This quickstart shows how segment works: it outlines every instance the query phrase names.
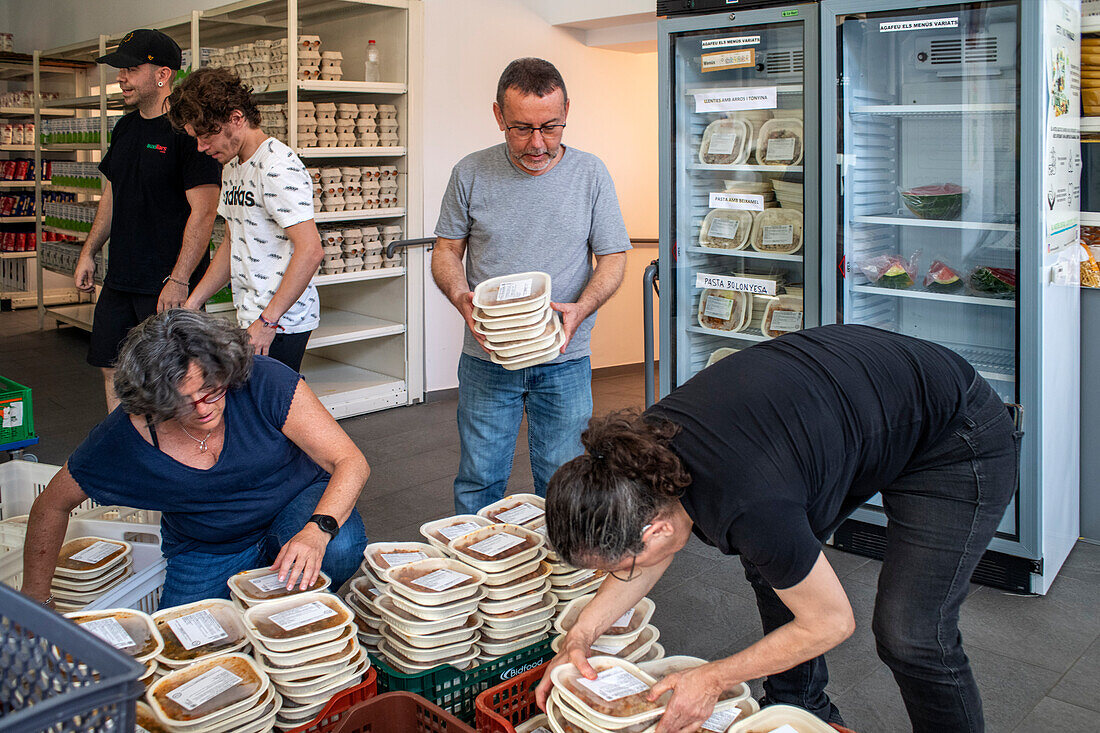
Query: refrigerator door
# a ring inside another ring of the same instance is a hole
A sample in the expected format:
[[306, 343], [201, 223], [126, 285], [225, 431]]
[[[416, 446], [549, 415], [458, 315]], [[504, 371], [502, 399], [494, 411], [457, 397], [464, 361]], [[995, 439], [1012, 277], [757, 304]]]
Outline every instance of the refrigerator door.
[[718, 358], [754, 344], [819, 322], [818, 150], [817, 5], [794, 5], [780, 8], [661, 21], [660, 27], [661, 89], [661, 248], [662, 322], [661, 395], [666, 394]]

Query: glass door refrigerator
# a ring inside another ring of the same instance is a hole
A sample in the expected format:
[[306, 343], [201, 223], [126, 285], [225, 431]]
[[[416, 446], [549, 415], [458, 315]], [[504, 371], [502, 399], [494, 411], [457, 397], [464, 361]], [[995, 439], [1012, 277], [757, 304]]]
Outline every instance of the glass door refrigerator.
[[[967, 358], [1007, 402], [1021, 405], [1023, 438], [1018, 492], [976, 574], [976, 581], [1020, 591], [1045, 592], [1078, 536], [1079, 308], [1076, 275], [1079, 154], [1076, 150], [1079, 6], [1052, 0], [957, 2], [878, 0], [825, 0], [821, 6], [822, 70], [822, 225], [826, 233], [822, 264], [824, 321], [867, 324], [943, 344]], [[886, 523], [877, 497], [855, 513], [833, 538], [837, 547], [881, 557]]]
[[820, 323], [820, 277], [818, 107], [818, 17], [816, 4], [792, 4], [747, 10], [735, 11], [665, 18], [659, 22], [660, 184], [660, 393], [664, 395], [718, 358], [781, 334]]

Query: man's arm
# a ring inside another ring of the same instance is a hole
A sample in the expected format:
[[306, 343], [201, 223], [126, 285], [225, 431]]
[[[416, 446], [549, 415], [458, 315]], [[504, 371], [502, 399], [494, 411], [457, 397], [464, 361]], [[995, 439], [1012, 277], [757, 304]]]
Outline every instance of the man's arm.
[[113, 214], [113, 200], [111, 182], [104, 178], [101, 196], [95, 217], [89, 233], [83, 244], [74, 273], [75, 287], [79, 290], [86, 292], [94, 291], [95, 256], [102, 248], [110, 236]]
[[[311, 219], [283, 229], [293, 244], [293, 253], [280, 283], [274, 295], [261, 313], [261, 317], [275, 324], [300, 297], [316, 274], [323, 259], [323, 249], [315, 221]], [[277, 329], [265, 327], [258, 318], [246, 329], [257, 354], [266, 355]]]
[[50, 589], [59, 553], [63, 543], [71, 510], [88, 498], [68, 471], [66, 463], [58, 472], [43, 491], [35, 500], [29, 514], [23, 560], [23, 576], [22, 593], [37, 601], [45, 601], [50, 595]]
[[220, 187], [212, 184], [205, 184], [190, 188], [184, 193], [190, 205], [190, 214], [185, 224], [179, 256], [171, 272], [160, 293], [157, 308], [158, 313], [170, 308], [181, 307], [187, 299], [190, 277], [209, 245], [212, 228], [216, 217]]
[[211, 296], [223, 288], [230, 278], [231, 237], [231, 231], [228, 222], [226, 223], [222, 242], [217, 248], [204, 276], [199, 283], [187, 298], [182, 307], [197, 310], [202, 309]]
[[467, 243], [466, 239], [449, 239], [437, 236], [436, 244], [432, 254], [432, 262], [431, 266], [433, 278], [437, 286], [463, 317], [470, 331], [485, 349], [485, 339], [474, 330], [473, 307], [473, 293], [469, 288], [463, 263], [463, 259]]
[[561, 348], [561, 353], [565, 352], [576, 330], [583, 321], [607, 301], [617, 290], [621, 284], [625, 271], [627, 255], [625, 251], [596, 256], [596, 267], [588, 283], [575, 303], [551, 303], [551, 307], [562, 314], [562, 324], [565, 340]]

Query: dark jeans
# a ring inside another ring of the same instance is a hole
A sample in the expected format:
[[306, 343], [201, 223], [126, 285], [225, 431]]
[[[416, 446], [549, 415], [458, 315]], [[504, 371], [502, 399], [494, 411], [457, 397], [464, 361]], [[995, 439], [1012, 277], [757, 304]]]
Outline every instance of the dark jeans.
[[[885, 554], [880, 572], [872, 627], [879, 657], [888, 665], [897, 681], [915, 733], [985, 730], [980, 694], [962, 645], [958, 625], [959, 609], [968, 592], [969, 581], [1016, 488], [1020, 436], [1000, 398], [980, 376], [968, 389], [962, 427], [913, 459], [900, 477], [882, 492], [887, 524]], [[788, 703], [804, 707], [823, 719], [839, 723], [839, 714], [825, 693], [829, 673], [823, 656], [766, 679], [764, 704]], [[746, 565], [746, 575], [754, 587], [765, 633], [769, 632], [794, 618], [752, 565]]]

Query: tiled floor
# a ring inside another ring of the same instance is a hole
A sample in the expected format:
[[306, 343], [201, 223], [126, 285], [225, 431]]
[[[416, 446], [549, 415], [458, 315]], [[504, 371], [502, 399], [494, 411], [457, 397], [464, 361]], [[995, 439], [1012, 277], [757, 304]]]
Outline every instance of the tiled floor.
[[[1046, 597], [1022, 597], [976, 585], [962, 612], [961, 630], [984, 696], [989, 732], [1100, 731], [1100, 547], [1080, 542]], [[454, 402], [445, 400], [341, 421], [371, 462], [372, 475], [359, 505], [371, 539], [417, 539], [421, 522], [451, 514], [451, 484], [459, 458]], [[34, 451], [44, 462], [61, 463], [103, 415], [104, 405], [98, 372], [84, 363], [87, 335], [71, 328], [39, 331], [32, 312], [0, 313], [0, 374], [33, 387], [36, 428], [43, 441]], [[736, 651], [759, 637], [760, 629], [752, 593], [735, 558], [726, 558], [695, 540], [681, 553], [651, 594], [658, 607], [654, 620], [668, 652], [714, 658]], [[870, 626], [879, 562], [827, 549], [829, 557], [848, 592], [859, 625], [853, 637], [828, 654], [832, 674], [829, 689], [851, 728], [862, 733], [891, 733], [908, 729], [908, 721], [892, 676], [876, 656]], [[597, 414], [642, 403], [641, 376], [596, 379], [593, 392]], [[511, 491], [524, 490], [532, 485], [524, 433], [517, 446]]]

